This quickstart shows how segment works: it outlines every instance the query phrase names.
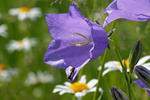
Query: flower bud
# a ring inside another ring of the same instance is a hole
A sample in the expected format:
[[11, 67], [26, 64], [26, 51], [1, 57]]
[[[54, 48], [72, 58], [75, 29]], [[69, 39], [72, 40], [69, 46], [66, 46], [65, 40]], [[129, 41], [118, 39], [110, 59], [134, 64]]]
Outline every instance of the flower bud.
[[146, 68], [142, 66], [136, 66], [135, 69], [135, 73], [140, 80], [146, 85], [149, 87], [150, 87], [150, 70], [149, 70]]
[[129, 100], [125, 93], [121, 91], [122, 90], [115, 88], [117, 87], [112, 87], [110, 91], [112, 96], [113, 100]]
[[130, 68], [130, 72], [132, 73], [135, 65], [136, 65], [140, 58], [142, 53], [142, 44], [140, 40], [139, 40], [137, 41], [136, 41], [132, 48], [132, 49], [129, 55], [129, 62], [130, 66], [129, 64]]

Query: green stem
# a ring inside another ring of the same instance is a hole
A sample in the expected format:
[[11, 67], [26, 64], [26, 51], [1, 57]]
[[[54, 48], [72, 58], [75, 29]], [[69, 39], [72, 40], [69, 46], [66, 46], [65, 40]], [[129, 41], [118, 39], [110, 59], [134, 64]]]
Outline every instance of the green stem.
[[95, 21], [95, 18], [94, 20], [95, 16], [95, 11], [97, 3], [97, 0], [92, 0], [93, 2], [92, 15], [92, 21]]
[[123, 62], [123, 59], [121, 58], [120, 51], [119, 51], [117, 43], [114, 43], [115, 47], [115, 52], [118, 58], [123, 70], [123, 74], [125, 78], [128, 92], [129, 100], [131, 100], [131, 92], [130, 81], [130, 77], [128, 77], [128, 72], [127, 74], [126, 66]]
[[[104, 65], [106, 61], [106, 58], [108, 53], [108, 49], [106, 48], [104, 55], [102, 60], [101, 69], [99, 72], [98, 78], [98, 82], [96, 88], [96, 92], [94, 93], [93, 100], [97, 100], [98, 96], [99, 92], [98, 94], [99, 90], [101, 81], [103, 76], [102, 76], [104, 69]], [[98, 57], [98, 59], [99, 59], [99, 58]]]
[[76, 97], [74, 96], [73, 95], [72, 100], [76, 100]]
[[93, 11], [96, 9], [97, 1], [98, 0], [93, 0]]

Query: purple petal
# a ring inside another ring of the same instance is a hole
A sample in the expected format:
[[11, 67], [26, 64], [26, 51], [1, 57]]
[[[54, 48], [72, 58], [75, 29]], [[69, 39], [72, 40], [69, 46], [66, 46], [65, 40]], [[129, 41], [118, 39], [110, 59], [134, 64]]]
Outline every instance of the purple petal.
[[148, 95], [150, 96], [150, 90], [147, 90]]
[[[83, 64], [76, 68], [75, 69], [74, 73], [73, 74], [70, 79], [73, 83], [74, 78], [75, 79], [81, 68], [85, 66], [90, 60], [91, 59], [87, 59]], [[70, 66], [66, 68], [66, 75], [68, 76], [70, 73], [70, 71], [72, 67]]]
[[149, 88], [140, 80], [135, 81], [133, 82], [136, 83], [138, 85], [143, 88]]
[[91, 50], [91, 45], [87, 45], [83, 47], [74, 46], [70, 46], [69, 44], [64, 42], [61, 40], [55, 40], [52, 42], [51, 43], [48, 48], [44, 58], [45, 63], [46, 63], [53, 66], [61, 68], [67, 68], [69, 66], [73, 66], [77, 67], [81, 65], [83, 63], [88, 59], [90, 58], [89, 53], [90, 48]]
[[[88, 24], [81, 18], [76, 18], [78, 19], [70, 17], [69, 14], [47, 14], [46, 17], [46, 21], [48, 26], [49, 32], [50, 32], [52, 37], [55, 39], [62, 39], [66, 41], [67, 43], [70, 40], [74, 40], [72, 41], [75, 42], [77, 41], [74, 41], [75, 39], [72, 35], [72, 34], [76, 32], [84, 34], [85, 36], [89, 36], [90, 38], [89, 34], [90, 35], [91, 30]], [[77, 37], [76, 35], [77, 39], [82, 40], [83, 40], [83, 38], [78, 36]]]
[[105, 20], [104, 25], [105, 26], [113, 21], [117, 19], [122, 18], [135, 21], [146, 21], [150, 20], [150, 11], [149, 13], [150, 5], [150, 1], [148, 0], [116, 0], [114, 1], [106, 8], [105, 13], [108, 13], [108, 15]]
[[91, 23], [92, 27], [92, 37], [94, 44], [93, 48], [91, 50], [91, 59], [97, 58], [99, 56], [104, 53], [104, 52], [108, 45], [108, 38], [106, 32], [103, 27], [102, 27], [99, 25], [95, 23]]
[[149, 89], [148, 86], [147, 86], [140, 80], [135, 81], [133, 82], [135, 83], [141, 87], [147, 89], [147, 91], [147, 92], [150, 97], [150, 90], [148, 90]]
[[72, 3], [69, 8], [69, 13], [71, 17], [80, 17], [78, 18], [84, 17], [82, 15], [74, 3]]

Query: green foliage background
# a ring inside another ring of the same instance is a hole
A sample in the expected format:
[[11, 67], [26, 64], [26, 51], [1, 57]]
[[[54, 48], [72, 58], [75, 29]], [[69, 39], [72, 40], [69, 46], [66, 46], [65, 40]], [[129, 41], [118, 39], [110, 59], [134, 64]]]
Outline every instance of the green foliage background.
[[[43, 62], [43, 58], [47, 48], [49, 44], [52, 39], [48, 31], [45, 19], [45, 14], [50, 13], [67, 13], [69, 5], [72, 1], [64, 0], [62, 2], [62, 4], [57, 3], [51, 7], [50, 4], [54, 0], [0, 0], [0, 11], [4, 17], [0, 20], [0, 24], [7, 24], [9, 37], [7, 38], [0, 37], [0, 64], [4, 64], [8, 67], [18, 68], [20, 72], [18, 76], [14, 77], [10, 83], [0, 83], [0, 100], [69, 100], [73, 99], [73, 96], [69, 94], [65, 94], [61, 96], [58, 94], [51, 93], [55, 85], [62, 84], [66, 81], [69, 81], [66, 77], [65, 72], [63, 69], [56, 68], [48, 65]], [[127, 59], [132, 46], [136, 40], [141, 40], [143, 45], [143, 52], [142, 56], [149, 55], [150, 53], [150, 22], [137, 22], [121, 19], [117, 21], [116, 30], [115, 34], [113, 35], [116, 39], [120, 48], [121, 52], [121, 56], [125, 59]], [[76, 0], [75, 2], [80, 10], [82, 14], [91, 20], [94, 20], [95, 13], [98, 13], [100, 16], [99, 24], [100, 22], [102, 26], [102, 24], [106, 15], [103, 14], [103, 11], [112, 0]], [[125, 92], [126, 92], [126, 87], [123, 75], [118, 71], [114, 71], [109, 73], [103, 78], [102, 83], [102, 87], [104, 91], [104, 96], [103, 94], [102, 100], [112, 100], [109, 90], [112, 86], [115, 86]], [[42, 17], [37, 19], [36, 21], [32, 21], [28, 19], [22, 22], [19, 21], [16, 16], [12, 16], [8, 14], [8, 10], [12, 8], [17, 8], [22, 6], [35, 7], [40, 7], [42, 10]], [[6, 45], [8, 44], [10, 40], [19, 40], [25, 37], [32, 37], [37, 39], [38, 41], [37, 45], [28, 52], [18, 51], [14, 51], [16, 52], [10, 54], [6, 49]], [[55, 77], [54, 82], [45, 84], [40, 84], [28, 87], [24, 86], [24, 82], [29, 72], [37, 72], [38, 70], [47, 71]], [[99, 62], [97, 58], [87, 64], [82, 70], [82, 74], [88, 75], [87, 76], [88, 81], [93, 78], [97, 78]], [[149, 100], [149, 98], [146, 91], [135, 84], [133, 84], [132, 87], [133, 93], [133, 97], [135, 97], [135, 100]], [[107, 61], [112, 60], [117, 60], [113, 47], [110, 43], [111, 49], [108, 56]], [[42, 96], [38, 98], [33, 96], [33, 92], [35, 88], [40, 88], [42, 92]], [[92, 100], [93, 93], [88, 93], [82, 100]], [[110, 26], [107, 26], [105, 30], [110, 31]]]

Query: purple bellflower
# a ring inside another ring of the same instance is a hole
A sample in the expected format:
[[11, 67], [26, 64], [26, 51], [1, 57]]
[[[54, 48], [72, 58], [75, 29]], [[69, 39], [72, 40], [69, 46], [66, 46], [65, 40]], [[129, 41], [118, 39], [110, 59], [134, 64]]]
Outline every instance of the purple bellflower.
[[88, 19], [81, 15], [81, 14], [74, 3], [72, 3], [69, 8], [69, 13], [57, 14], [47, 14], [46, 16], [46, 20], [48, 27], [49, 31], [51, 35], [54, 40], [52, 40], [47, 50], [44, 58], [44, 62], [52, 66], [59, 67], [57, 68], [62, 68], [66, 70], [67, 77], [72, 81], [74, 80], [78, 73], [81, 68], [85, 65], [91, 60], [98, 57], [99, 56], [104, 53], [105, 50], [108, 44], [108, 38], [106, 32], [103, 27], [99, 25], [88, 20]]
[[108, 7], [106, 8], [105, 13], [108, 13], [108, 16], [106, 18], [103, 26], [105, 26], [113, 21], [117, 19], [122, 18], [135, 21], [146, 21], [150, 20], [150, 0], [115, 0], [111, 3], [110, 3]]

